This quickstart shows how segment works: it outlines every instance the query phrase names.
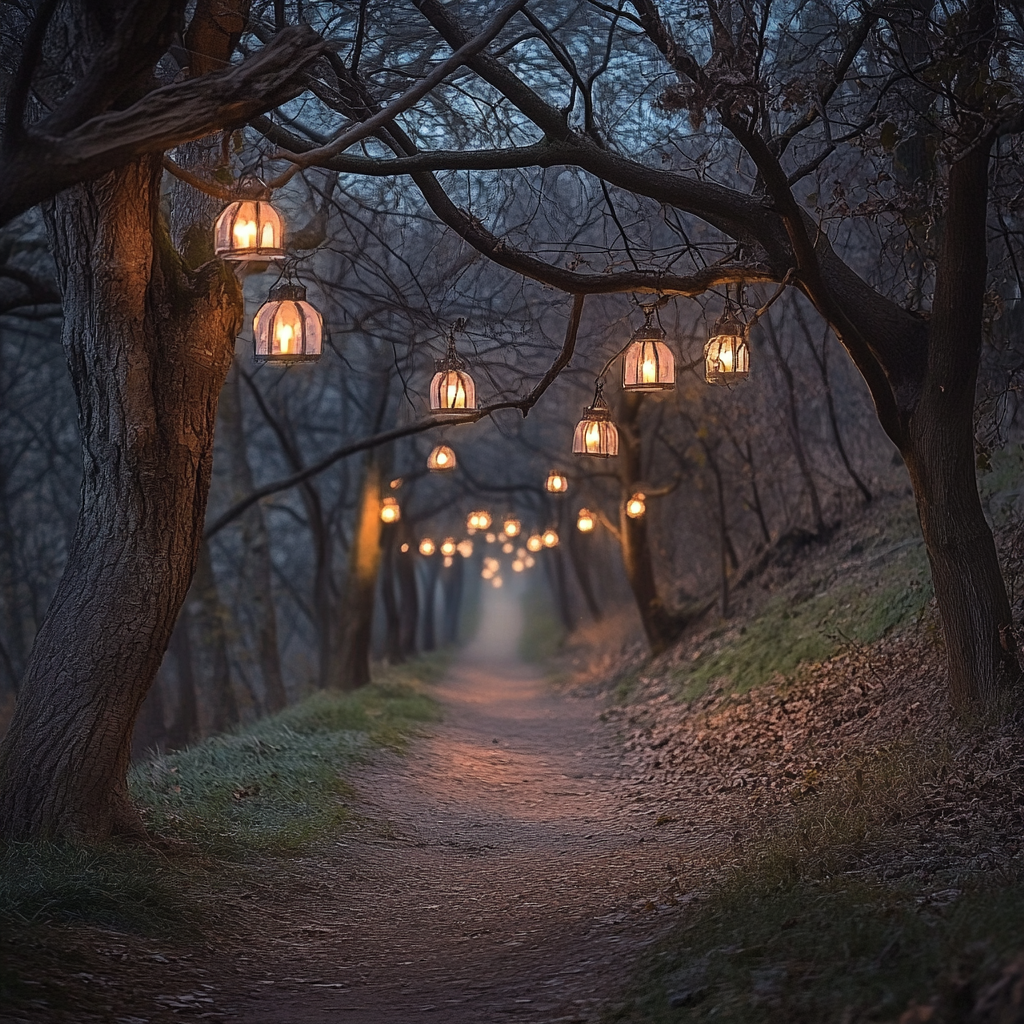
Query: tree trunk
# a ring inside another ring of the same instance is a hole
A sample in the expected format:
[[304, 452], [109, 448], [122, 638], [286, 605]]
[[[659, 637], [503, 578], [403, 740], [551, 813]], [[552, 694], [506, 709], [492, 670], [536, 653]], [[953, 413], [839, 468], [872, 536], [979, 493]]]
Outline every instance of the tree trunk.
[[929, 353], [925, 387], [908, 423], [902, 450], [912, 481], [945, 639], [952, 702], [959, 708], [992, 707], [1008, 685], [1020, 683], [1011, 611], [992, 535], [981, 506], [976, 477], [973, 426], [976, 381], [982, 341], [982, 310], [986, 279], [986, 222], [988, 167], [988, 146], [978, 145], [949, 169], [949, 197], [929, 335]]
[[370, 650], [375, 599], [381, 555], [381, 539], [380, 498], [381, 476], [377, 461], [371, 451], [367, 459], [350, 550], [345, 594], [341, 604], [340, 640], [338, 658], [329, 679], [333, 688], [348, 690], [359, 688], [370, 683]]
[[661, 654], [678, 636], [681, 631], [680, 624], [665, 606], [658, 590], [651, 556], [646, 515], [634, 519], [625, 514], [626, 503], [641, 481], [641, 440], [639, 430], [639, 416], [642, 395], [624, 392], [618, 419], [620, 442], [618, 465], [621, 490], [620, 513], [620, 544], [624, 567], [652, 653]]
[[436, 595], [440, 563], [440, 556], [436, 555], [426, 559], [423, 588], [423, 599], [421, 603], [422, 615], [422, 650], [426, 652], [434, 651], [437, 647], [436, 628]]
[[192, 274], [184, 269], [170, 247], [159, 221], [160, 157], [141, 159], [99, 180], [67, 190], [48, 208], [47, 219], [64, 305], [63, 341], [77, 395], [84, 459], [81, 505], [65, 568], [30, 655], [16, 711], [0, 752], [0, 830], [9, 839], [43, 835], [100, 838], [119, 833], [142, 833], [141, 818], [129, 799], [126, 778], [135, 718], [162, 659], [195, 569], [208, 493], [217, 402], [240, 325], [241, 299], [237, 281], [218, 263]]
[[397, 548], [397, 530], [395, 526], [384, 528], [384, 548], [380, 586], [382, 602], [386, 621], [385, 644], [385, 656], [389, 664], [398, 664], [405, 661], [401, 640], [402, 622], [399, 598], [396, 592], [397, 576], [396, 572]]
[[[419, 621], [419, 602], [417, 586], [414, 550], [415, 539], [409, 524], [402, 520], [400, 524], [398, 549], [395, 553], [396, 563], [396, 571], [399, 593], [400, 621], [400, 651], [404, 657], [416, 656], [417, 650], [417, 636]], [[406, 545], [406, 550], [401, 550], [402, 545]]]
[[451, 566], [444, 570], [443, 578], [443, 588], [444, 604], [442, 621], [443, 625], [442, 640], [445, 645], [452, 645], [458, 642], [464, 584], [464, 569], [462, 556], [455, 555]]

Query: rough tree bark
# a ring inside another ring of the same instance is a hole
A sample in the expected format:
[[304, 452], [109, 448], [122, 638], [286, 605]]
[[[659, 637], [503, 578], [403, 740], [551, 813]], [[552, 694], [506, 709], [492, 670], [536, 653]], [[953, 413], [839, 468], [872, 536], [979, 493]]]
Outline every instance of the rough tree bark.
[[75, 186], [57, 198], [46, 214], [65, 311], [63, 341], [77, 395], [84, 459], [81, 506], [65, 569], [30, 656], [16, 711], [0, 752], [0, 828], [5, 836], [56, 835], [90, 838], [143, 831], [139, 815], [129, 799], [126, 780], [134, 721], [164, 653], [196, 565], [209, 486], [217, 402], [240, 326], [241, 294], [234, 277], [219, 263], [188, 272], [171, 248], [159, 218], [160, 158], [146, 157], [93, 183]]

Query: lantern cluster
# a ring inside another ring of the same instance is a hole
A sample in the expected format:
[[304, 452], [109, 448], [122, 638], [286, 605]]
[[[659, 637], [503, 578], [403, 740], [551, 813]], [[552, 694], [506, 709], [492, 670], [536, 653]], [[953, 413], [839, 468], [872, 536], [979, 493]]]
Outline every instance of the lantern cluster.
[[470, 513], [467, 519], [467, 527], [470, 531], [483, 530], [487, 530], [491, 525], [492, 519], [489, 513], [485, 511], [475, 511]]

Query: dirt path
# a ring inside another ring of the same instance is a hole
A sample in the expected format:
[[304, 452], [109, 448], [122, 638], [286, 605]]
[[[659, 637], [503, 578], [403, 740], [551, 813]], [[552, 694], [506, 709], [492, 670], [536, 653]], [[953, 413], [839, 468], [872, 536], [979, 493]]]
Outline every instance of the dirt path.
[[467, 652], [438, 689], [445, 719], [402, 756], [386, 755], [356, 778], [363, 824], [316, 858], [303, 858], [296, 877], [266, 911], [267, 940], [256, 938], [251, 961], [237, 968], [251, 988], [233, 998], [239, 1017], [252, 1024], [334, 1021], [398, 1024], [434, 1013], [445, 1022], [593, 1021], [627, 976], [637, 953], [679, 915], [672, 880], [686, 869], [681, 862], [689, 842], [678, 825], [654, 825], [665, 808], [652, 800], [641, 801], [620, 768], [620, 746], [611, 727], [601, 722], [596, 699], [556, 695], [537, 670], [503, 658], [493, 649]]

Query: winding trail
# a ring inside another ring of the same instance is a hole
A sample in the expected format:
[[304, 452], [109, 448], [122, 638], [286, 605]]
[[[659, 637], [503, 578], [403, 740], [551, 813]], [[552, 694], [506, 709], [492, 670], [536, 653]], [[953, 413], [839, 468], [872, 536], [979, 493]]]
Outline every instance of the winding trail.
[[656, 821], [668, 808], [653, 794], [641, 793], [620, 760], [621, 746], [595, 698], [557, 694], [539, 671], [514, 659], [520, 605], [513, 595], [488, 592], [478, 641], [460, 657], [436, 692], [445, 718], [402, 755], [381, 755], [355, 778], [359, 823], [327, 850], [301, 860], [265, 909], [266, 933], [254, 937], [249, 963], [236, 964], [236, 1016], [252, 1024], [306, 1024], [312, 1022], [402, 1024], [434, 1014], [444, 1022], [596, 1021], [624, 982], [637, 955], [679, 916], [675, 877], [687, 873], [684, 859], [693, 833]]

